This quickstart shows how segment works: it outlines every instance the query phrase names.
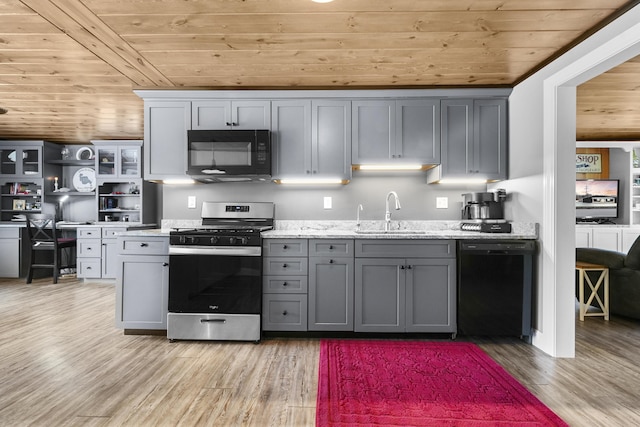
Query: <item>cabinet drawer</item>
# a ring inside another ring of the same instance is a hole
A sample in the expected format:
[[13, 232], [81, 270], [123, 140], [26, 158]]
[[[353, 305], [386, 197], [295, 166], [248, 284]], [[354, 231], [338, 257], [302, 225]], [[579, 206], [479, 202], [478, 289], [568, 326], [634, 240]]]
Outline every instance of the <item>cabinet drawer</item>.
[[263, 291], [266, 293], [307, 293], [308, 289], [308, 280], [307, 276], [285, 276], [263, 276]]
[[263, 297], [263, 312], [262, 314], [263, 330], [300, 331], [307, 331], [307, 295], [299, 294], [265, 294]]
[[169, 238], [155, 238], [133, 237], [126, 237], [118, 240], [120, 254], [130, 254], [153, 255], [168, 255], [169, 247]]
[[309, 256], [347, 256], [352, 257], [354, 254], [354, 240], [336, 240], [314, 239], [309, 241]]
[[77, 258], [77, 278], [101, 278], [101, 258]]
[[126, 227], [120, 227], [116, 228], [112, 227], [105, 227], [103, 228], [102, 229], [102, 238], [116, 238], [118, 233], [121, 233], [126, 231]]
[[420, 258], [424, 257], [431, 258], [455, 258], [456, 252], [455, 240], [413, 240], [355, 240], [355, 257], [403, 257]]
[[101, 257], [102, 247], [100, 239], [79, 239], [77, 242], [77, 258], [97, 257]]
[[78, 228], [77, 231], [77, 237], [80, 238], [97, 238], [97, 239], [101, 238], [101, 229], [97, 227], [93, 227], [89, 228]]
[[263, 256], [307, 256], [308, 252], [307, 243], [307, 239], [265, 239], [263, 242]]
[[263, 263], [263, 275], [307, 275], [308, 267], [308, 258], [284, 258], [264, 258]]

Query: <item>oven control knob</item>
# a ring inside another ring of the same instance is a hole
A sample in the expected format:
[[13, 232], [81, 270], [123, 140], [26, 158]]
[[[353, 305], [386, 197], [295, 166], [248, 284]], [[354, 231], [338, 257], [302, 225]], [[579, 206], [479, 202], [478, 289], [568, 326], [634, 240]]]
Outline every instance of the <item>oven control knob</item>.
[[216, 244], [218, 242], [219, 238], [216, 236], [210, 238], [210, 243], [212, 244]]
[[186, 242], [186, 236], [182, 235], [178, 236], [179, 238], [179, 243], [181, 244], [185, 244]]
[[198, 243], [198, 238], [196, 237], [187, 237], [187, 243], [194, 245]]

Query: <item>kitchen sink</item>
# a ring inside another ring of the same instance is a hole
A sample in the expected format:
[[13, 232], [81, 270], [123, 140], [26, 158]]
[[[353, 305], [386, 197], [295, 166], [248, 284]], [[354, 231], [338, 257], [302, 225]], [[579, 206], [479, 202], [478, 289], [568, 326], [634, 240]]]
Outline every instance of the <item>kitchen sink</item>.
[[355, 231], [357, 234], [380, 235], [422, 235], [427, 233], [421, 230], [357, 230]]

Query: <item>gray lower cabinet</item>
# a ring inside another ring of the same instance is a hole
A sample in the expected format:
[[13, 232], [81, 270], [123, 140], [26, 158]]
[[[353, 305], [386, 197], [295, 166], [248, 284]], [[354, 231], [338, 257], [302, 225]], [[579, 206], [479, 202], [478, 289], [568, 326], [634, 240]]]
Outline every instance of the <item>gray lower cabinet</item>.
[[77, 247], [76, 252], [77, 278], [88, 279], [92, 279], [101, 278], [102, 268], [102, 238], [101, 240], [102, 232], [100, 227], [79, 227], [77, 231]]
[[101, 243], [102, 247], [101, 252], [101, 278], [106, 278], [113, 279], [117, 278], [117, 256], [118, 252], [117, 241], [117, 234], [125, 231], [127, 228], [116, 228], [102, 228], [102, 238]]
[[139, 237], [119, 236], [117, 240], [118, 255], [117, 260], [116, 305], [116, 327], [123, 329], [152, 330], [167, 330], [168, 301], [169, 263], [168, 247], [169, 241], [167, 236], [149, 237]]
[[[0, 252], [2, 255], [0, 258], [0, 277], [7, 278], [17, 278], [21, 276], [21, 262], [24, 255], [22, 251], [21, 228], [17, 227], [9, 227], [5, 228], [0, 228]], [[25, 246], [30, 246], [27, 242]]]
[[308, 255], [307, 239], [265, 239], [263, 243], [263, 292], [262, 329], [266, 331], [307, 331]]
[[77, 232], [77, 277], [84, 279], [115, 279], [117, 276], [117, 234], [126, 231], [126, 227], [80, 227]]
[[355, 323], [354, 328], [356, 332], [456, 332], [456, 290], [455, 241], [445, 240], [355, 240]]
[[309, 264], [308, 329], [316, 331], [353, 331], [354, 287], [354, 275], [353, 240], [343, 240], [311, 239], [309, 243]]

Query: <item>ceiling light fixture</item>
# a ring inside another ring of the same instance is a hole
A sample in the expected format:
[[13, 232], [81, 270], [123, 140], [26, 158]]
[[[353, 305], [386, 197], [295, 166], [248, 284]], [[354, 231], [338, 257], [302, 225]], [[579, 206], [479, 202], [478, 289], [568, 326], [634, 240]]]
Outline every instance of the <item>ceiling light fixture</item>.
[[312, 0], [313, 2], [320, 3], [328, 3], [334, 1], [332, 0]]
[[9, 113], [8, 112], [8, 110], [6, 108], [0, 107], [0, 115], [5, 114]]

